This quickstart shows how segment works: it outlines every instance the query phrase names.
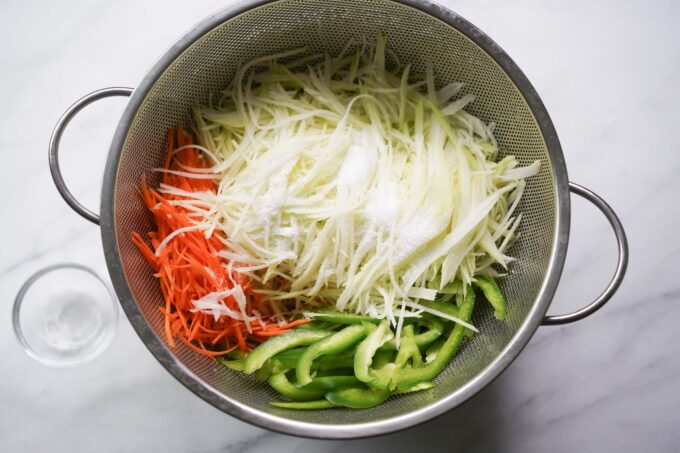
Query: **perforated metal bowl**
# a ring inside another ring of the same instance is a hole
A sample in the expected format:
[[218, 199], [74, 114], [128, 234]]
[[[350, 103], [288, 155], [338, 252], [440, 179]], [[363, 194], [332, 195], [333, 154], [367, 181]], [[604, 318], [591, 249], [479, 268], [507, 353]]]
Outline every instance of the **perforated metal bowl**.
[[[163, 366], [194, 393], [229, 414], [262, 427], [291, 434], [325, 438], [350, 438], [382, 434], [415, 425], [453, 408], [486, 386], [517, 356], [540, 324], [571, 322], [591, 314], [608, 300], [623, 279], [627, 260], [627, 244], [621, 224], [607, 204], [590, 191], [568, 182], [566, 167], [555, 130], [537, 93], [515, 63], [485, 34], [455, 13], [423, 0], [297, 0], [255, 1], [240, 2], [205, 19], [170, 48], [135, 89], [109, 88], [92, 93], [75, 103], [58, 122], [50, 144], [50, 161], [54, 179], [66, 201], [85, 218], [101, 225], [102, 239], [111, 278], [123, 308], [140, 337]], [[519, 210], [523, 215], [511, 276], [501, 281], [509, 304], [507, 323], [496, 322], [488, 309], [478, 309], [474, 321], [481, 333], [465, 344], [446, 370], [436, 379], [434, 390], [395, 397], [370, 410], [289, 411], [270, 407], [269, 402], [278, 397], [268, 386], [217, 364], [183, 346], [171, 350], [163, 340], [159, 284], [130, 240], [132, 231], [150, 231], [152, 222], [138, 195], [140, 176], [163, 163], [167, 128], [188, 123], [190, 107], [207, 99], [210, 93], [225, 87], [239, 66], [255, 57], [305, 45], [312, 52], [338, 53], [351, 37], [372, 39], [379, 32], [386, 33], [389, 45], [403, 61], [412, 63], [414, 69], [424, 71], [425, 63], [432, 62], [440, 84], [456, 81], [467, 82], [466, 90], [478, 96], [469, 111], [485, 120], [497, 123], [496, 134], [502, 152], [514, 154], [524, 166], [538, 159], [543, 163], [539, 174], [529, 179]], [[545, 318], [562, 270], [569, 235], [570, 189], [594, 202], [608, 218], [616, 233], [620, 253], [616, 273], [604, 293], [586, 308], [568, 315]], [[129, 103], [119, 122], [110, 150], [103, 185], [100, 218], [77, 202], [67, 190], [58, 168], [58, 145], [64, 127], [79, 110], [94, 100], [112, 95], [131, 95]]]

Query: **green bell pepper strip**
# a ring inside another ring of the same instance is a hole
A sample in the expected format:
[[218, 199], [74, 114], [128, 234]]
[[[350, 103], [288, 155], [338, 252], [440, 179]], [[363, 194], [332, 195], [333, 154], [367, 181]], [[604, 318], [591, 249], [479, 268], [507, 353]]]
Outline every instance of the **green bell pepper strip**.
[[323, 398], [325, 391], [322, 389], [307, 388], [306, 386], [301, 388], [291, 383], [288, 379], [285, 372], [280, 372], [271, 376], [268, 381], [272, 388], [288, 399], [295, 401], [309, 401], [316, 400]]
[[[465, 299], [465, 294], [464, 296], [462, 292], [455, 295], [455, 303], [459, 310], [463, 303]], [[470, 286], [467, 290], [467, 291], [471, 291], [472, 289]]]
[[352, 368], [354, 364], [355, 348], [351, 348], [347, 350], [337, 354], [323, 356], [318, 359], [314, 365], [319, 370], [332, 370], [342, 368]]
[[328, 321], [324, 321], [320, 323], [322, 327], [322, 330], [327, 330], [336, 331], [340, 330], [346, 326], [345, 324], [340, 323], [336, 323]]
[[[394, 337], [390, 329], [389, 321], [383, 320], [358, 346], [354, 358], [354, 373], [357, 379], [363, 382], [367, 382], [372, 379], [369, 373], [369, 368], [372, 364], [373, 358], [378, 348]], [[412, 325], [409, 325], [411, 331], [413, 331]]]
[[284, 370], [277, 366], [276, 367], [272, 366], [264, 366], [259, 369], [255, 371], [252, 375], [255, 380], [259, 382], [266, 381], [274, 374], [275, 374], [280, 372]]
[[316, 376], [312, 382], [303, 387], [305, 389], [309, 389], [320, 390], [325, 392], [347, 387], [355, 387], [362, 384], [355, 376]]
[[299, 348], [288, 349], [281, 352], [270, 359], [273, 360], [286, 361], [290, 360], [297, 361], [302, 354], [303, 354], [307, 347], [297, 347]]
[[302, 330], [306, 329], [319, 330], [336, 330], [341, 327], [344, 327], [344, 324], [325, 321], [315, 320], [310, 322], [297, 325], [292, 328]]
[[236, 349], [232, 351], [227, 353], [226, 356], [227, 357], [233, 360], [237, 360], [244, 359], [246, 355], [246, 353], [245, 353], [239, 349]]
[[428, 282], [427, 286], [432, 289], [436, 289], [439, 294], [455, 294], [461, 292], [463, 287], [461, 280], [455, 279], [449, 282], [440, 289], [441, 274], [438, 274], [434, 279]]
[[453, 294], [438, 294], [437, 298], [435, 300], [438, 302], [443, 303], [447, 303], [454, 299], [455, 295], [455, 294], [451, 293]]
[[[296, 367], [299, 360], [307, 348], [296, 348], [284, 351], [269, 359], [256, 371], [254, 375], [257, 380], [266, 380], [273, 374], [288, 370]], [[314, 367], [320, 371], [330, 371], [342, 368], [352, 368], [354, 363], [354, 348], [338, 354], [326, 356], [322, 357], [314, 363]]]
[[396, 356], [394, 362], [397, 366], [401, 367], [405, 366], [412, 354], [412, 348], [415, 347], [414, 334], [413, 325], [407, 325], [409, 326], [404, 326], [401, 332], [401, 336], [399, 348]]
[[[397, 388], [401, 388], [410, 387], [425, 381], [429, 381], [438, 376], [449, 363], [456, 352], [465, 334], [466, 328], [460, 324], [456, 324], [434, 359], [431, 363], [418, 368], [400, 368], [395, 371], [393, 376], [391, 385]], [[463, 304], [461, 306], [459, 316], [468, 323], [471, 318], [475, 302], [475, 295], [472, 289], [468, 288]]]
[[339, 376], [350, 376], [354, 377], [354, 370], [352, 366], [347, 367], [328, 369], [323, 370], [316, 368], [316, 371], [314, 371], [314, 380], [320, 377]]
[[336, 405], [325, 399], [320, 400], [301, 402], [270, 402], [270, 405], [279, 408], [285, 409], [306, 410], [324, 409], [336, 407]]
[[216, 357], [216, 361], [222, 365], [236, 371], [243, 371], [243, 359], [233, 360], [228, 360], [224, 357]]
[[[446, 340], [445, 340], [434, 359], [428, 364], [421, 367], [402, 368], [397, 366], [391, 367], [387, 366], [380, 370], [371, 372], [374, 378], [369, 385], [373, 388], [378, 388], [389, 389], [410, 387], [425, 381], [429, 381], [436, 377], [446, 367], [457, 350], [464, 336], [466, 328], [460, 324], [456, 324]], [[467, 322], [470, 320], [474, 306], [475, 296], [473, 289], [469, 288], [459, 313], [459, 317]]]
[[370, 372], [372, 380], [366, 383], [369, 388], [376, 390], [385, 390], [389, 389], [393, 391], [394, 387], [393, 382], [395, 374], [401, 367], [393, 362], [389, 362], [379, 369], [371, 369]]
[[[303, 349], [297, 348], [289, 351], [285, 351], [281, 354], [279, 354], [267, 360], [259, 369], [255, 371], [254, 376], [257, 380], [267, 380], [272, 375], [294, 368], [296, 365], [297, 361], [302, 354]], [[293, 354], [287, 354], [290, 352], [296, 352]]]
[[494, 309], [494, 316], [501, 321], [505, 319], [507, 310], [507, 302], [496, 282], [493, 278], [486, 276], [476, 276], [473, 284], [481, 290], [487, 300]]
[[[438, 339], [444, 331], [445, 325], [441, 319], [433, 316], [427, 316], [418, 321], [428, 327], [428, 330], [422, 333], [415, 335], [415, 339], [416, 343], [419, 348], [424, 348], [426, 347]], [[387, 350], [396, 351], [396, 339], [391, 339], [382, 346], [379, 350]]]
[[432, 309], [443, 313], [450, 316], [457, 318], [459, 317], [459, 308], [453, 303], [448, 302], [444, 302], [440, 300], [428, 301], [424, 300], [417, 302], [424, 307]]
[[315, 321], [325, 321], [333, 323], [338, 323], [350, 325], [359, 325], [365, 323], [378, 324], [381, 320], [368, 316], [331, 310], [316, 310], [318, 311], [311, 312], [309, 317]]
[[327, 392], [324, 398], [335, 405], [358, 409], [363, 409], [373, 407], [383, 402], [391, 396], [391, 392], [379, 389], [369, 389], [357, 387], [350, 387]]
[[425, 355], [425, 363], [431, 363], [436, 357], [439, 351], [445, 342], [447, 340], [443, 339], [440, 340], [436, 342], [427, 349]]
[[412, 345], [408, 348], [411, 349], [410, 357], [411, 361], [413, 367], [419, 367], [423, 365], [423, 361], [422, 354], [420, 350], [415, 342], [415, 339], [413, 339], [411, 344]]
[[390, 350], [383, 350], [379, 349], [374, 356], [373, 363], [373, 369], [380, 369], [389, 363], [393, 361], [394, 351]]
[[286, 350], [300, 346], [308, 345], [316, 342], [332, 334], [333, 333], [328, 331], [308, 330], [293, 330], [293, 331], [277, 336], [271, 338], [257, 347], [247, 355], [244, 361], [243, 373], [250, 374], [262, 367], [268, 359]]
[[293, 327], [292, 329], [295, 330], [309, 330], [307, 329], [316, 330], [325, 330], [327, 329], [323, 329], [323, 325], [327, 323], [320, 321], [310, 321], [310, 322], [299, 324]]
[[400, 341], [400, 347], [394, 362], [397, 366], [402, 367], [406, 365], [409, 360], [412, 360], [413, 367], [422, 365], [422, 357], [415, 340], [413, 325], [407, 325], [402, 330], [402, 337]]
[[323, 355], [336, 354], [350, 348], [367, 336], [370, 330], [375, 328], [372, 324], [364, 324], [358, 325], [351, 325], [338, 332], [323, 338], [309, 346], [300, 358], [296, 366], [296, 374], [298, 385], [306, 385], [312, 381], [311, 371], [312, 365], [314, 360]]
[[456, 294], [461, 292], [463, 288], [463, 284], [460, 280], [456, 279], [446, 284], [439, 292], [443, 294]]

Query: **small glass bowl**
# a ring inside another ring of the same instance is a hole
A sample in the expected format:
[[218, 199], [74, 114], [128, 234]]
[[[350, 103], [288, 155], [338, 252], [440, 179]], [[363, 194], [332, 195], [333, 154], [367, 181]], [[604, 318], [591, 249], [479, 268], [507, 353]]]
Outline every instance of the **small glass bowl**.
[[47, 267], [34, 274], [26, 281], [17, 294], [13, 309], [13, 327], [17, 338], [29, 355], [44, 364], [53, 367], [71, 367], [92, 360], [104, 351], [111, 343], [114, 336], [118, 320], [118, 307], [117, 300], [108, 284], [89, 268], [78, 264], [65, 263]]

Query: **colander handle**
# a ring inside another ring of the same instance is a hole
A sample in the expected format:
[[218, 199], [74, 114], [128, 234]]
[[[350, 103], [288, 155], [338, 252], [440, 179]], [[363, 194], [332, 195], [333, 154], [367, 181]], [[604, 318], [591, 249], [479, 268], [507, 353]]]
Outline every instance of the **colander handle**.
[[98, 225], [100, 221], [99, 215], [93, 212], [80, 203], [73, 195], [67, 187], [60, 170], [60, 167], [58, 158], [59, 144], [66, 127], [76, 114], [86, 106], [100, 99], [115, 96], [129, 96], [133, 93], [133, 88], [121, 87], [109, 87], [92, 92], [79, 99], [65, 111], [58, 121], [52, 133], [49, 144], [49, 165], [53, 180], [59, 193], [66, 202], [73, 210], [86, 219]]
[[545, 317], [542, 323], [544, 325], [554, 325], [570, 323], [584, 318], [590, 315], [602, 307], [613, 295], [620, 285], [623, 279], [627, 268], [629, 257], [628, 245], [626, 235], [620, 220], [610, 206], [599, 196], [585, 187], [569, 182], [570, 191], [584, 198], [594, 204], [606, 217], [613, 229], [618, 245], [618, 258], [615, 272], [611, 280], [605, 289], [595, 300], [585, 307], [572, 313]]

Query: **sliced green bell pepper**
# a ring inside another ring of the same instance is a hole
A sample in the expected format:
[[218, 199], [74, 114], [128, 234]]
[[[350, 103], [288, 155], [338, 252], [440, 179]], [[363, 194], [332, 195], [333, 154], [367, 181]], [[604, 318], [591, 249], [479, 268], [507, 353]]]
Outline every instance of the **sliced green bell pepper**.
[[476, 276], [473, 284], [481, 290], [487, 300], [494, 309], [494, 316], [499, 320], [505, 320], [507, 309], [507, 302], [495, 280], [493, 278], [486, 276]]
[[303, 387], [306, 389], [316, 389], [324, 391], [330, 391], [346, 387], [355, 387], [362, 384], [355, 376], [349, 376], [316, 376], [312, 382]]
[[270, 402], [270, 406], [271, 405], [278, 408], [286, 409], [305, 410], [326, 409], [336, 407], [336, 405], [325, 399], [320, 400], [301, 402]]
[[340, 353], [331, 355], [327, 355], [319, 358], [314, 365], [319, 370], [333, 370], [343, 368], [352, 368], [354, 364], [355, 348], [351, 348]]
[[[369, 370], [374, 356], [379, 347], [394, 337], [391, 331], [388, 320], [383, 320], [358, 346], [354, 358], [354, 372], [356, 377], [361, 381], [366, 382], [372, 379], [369, 374]], [[411, 329], [412, 332], [412, 325], [410, 325]]]
[[[439, 338], [443, 332], [445, 327], [444, 322], [439, 318], [432, 316], [428, 316], [418, 320], [418, 323], [427, 327], [427, 331], [417, 334], [415, 338], [416, 343], [419, 348], [425, 348]], [[391, 339], [382, 346], [379, 350], [387, 350], [396, 351], [396, 339]]]
[[311, 370], [313, 361], [317, 358], [323, 355], [336, 354], [350, 348], [367, 336], [370, 330], [375, 328], [372, 324], [351, 325], [339, 331], [312, 344], [308, 347], [300, 358], [296, 366], [296, 374], [298, 385], [306, 385], [312, 381]]
[[[466, 328], [457, 323], [441, 347], [432, 361], [424, 366], [418, 367], [403, 368], [396, 365], [394, 367], [386, 366], [379, 370], [372, 371], [372, 375], [375, 379], [368, 384], [373, 388], [393, 389], [410, 387], [423, 382], [433, 380], [448, 364], [458, 348], [465, 334]], [[466, 322], [470, 320], [474, 306], [475, 298], [474, 291], [469, 287], [464, 301], [459, 312], [459, 317]]]
[[380, 369], [393, 360], [395, 352], [391, 350], [383, 350], [379, 349], [374, 355], [373, 364], [373, 369]]
[[430, 301], [424, 300], [419, 301], [419, 305], [421, 305], [424, 307], [441, 312], [450, 316], [458, 318], [459, 316], [459, 309], [456, 304], [448, 302], [444, 302], [439, 300]]
[[400, 341], [400, 347], [394, 362], [398, 367], [404, 367], [410, 359], [413, 367], [422, 365], [422, 357], [419, 349], [416, 343], [413, 325], [407, 325], [402, 330], [402, 337]]
[[314, 321], [324, 321], [332, 323], [336, 323], [354, 325], [365, 323], [378, 324], [381, 320], [368, 316], [331, 310], [318, 310], [313, 312], [314, 316], [313, 317]]
[[443, 339], [440, 339], [429, 347], [426, 351], [425, 356], [425, 363], [431, 363], [436, 357], [439, 351], [445, 342], [447, 340]]
[[216, 361], [222, 365], [223, 365], [233, 370], [238, 371], [243, 371], [243, 364], [244, 360], [243, 359], [233, 360], [228, 360], [224, 357], [216, 357]]
[[[420, 383], [434, 379], [448, 365], [458, 348], [465, 334], [466, 327], [457, 324], [441, 347], [433, 361], [428, 364], [421, 367], [401, 368], [395, 370], [390, 385], [391, 388], [401, 388], [410, 387]], [[470, 287], [467, 292], [463, 303], [460, 308], [459, 318], [469, 323], [473, 311], [475, 300], [475, 293]]]
[[309, 345], [322, 339], [333, 333], [328, 331], [306, 330], [293, 330], [293, 331], [271, 338], [257, 347], [247, 355], [244, 361], [243, 373], [250, 374], [262, 367], [268, 359], [286, 350], [301, 346]]
[[285, 372], [280, 372], [271, 376], [268, 381], [272, 388], [288, 399], [295, 401], [309, 401], [316, 400], [323, 398], [325, 391], [322, 389], [307, 388], [306, 386], [301, 388], [291, 383], [288, 379]]
[[[267, 360], [254, 374], [255, 378], [259, 380], [266, 380], [273, 374], [288, 370], [296, 367], [299, 360], [307, 348], [294, 348], [283, 352]], [[350, 349], [339, 354], [330, 355], [322, 357], [313, 364], [314, 368], [320, 371], [332, 371], [340, 369], [352, 368], [354, 363], [354, 349]]]
[[391, 392], [379, 389], [369, 389], [357, 387], [351, 387], [336, 390], [326, 393], [325, 398], [334, 405], [357, 409], [363, 409], [373, 407], [381, 403], [391, 396]]

